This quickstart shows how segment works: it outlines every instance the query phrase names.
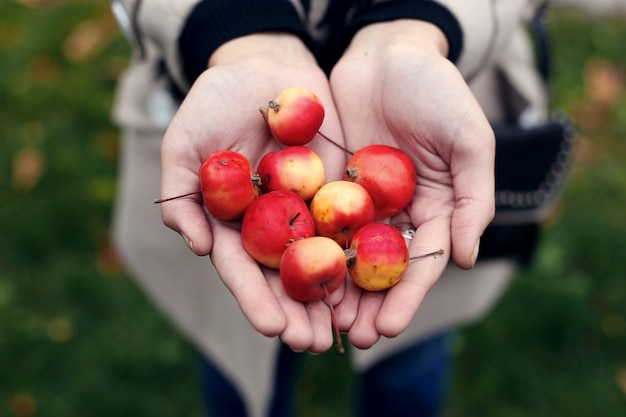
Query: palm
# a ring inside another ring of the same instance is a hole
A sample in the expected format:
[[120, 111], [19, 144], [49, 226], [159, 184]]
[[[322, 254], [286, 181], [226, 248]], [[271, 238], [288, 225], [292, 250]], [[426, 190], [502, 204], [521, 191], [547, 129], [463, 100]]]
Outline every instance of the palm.
[[399, 56], [349, 55], [337, 64], [331, 76], [331, 83], [347, 146], [352, 152], [371, 143], [381, 143], [399, 147], [413, 157], [418, 175], [416, 191], [412, 202], [405, 212], [391, 222], [409, 221], [418, 228], [410, 247], [411, 257], [443, 248], [446, 254], [435, 262], [427, 260], [412, 263], [403, 280], [386, 294], [362, 294], [358, 315], [351, 330], [351, 339], [355, 344], [367, 347], [382, 334], [392, 336], [399, 334], [408, 324], [423, 298], [441, 274], [451, 253], [460, 266], [469, 267], [469, 255], [481, 224], [470, 224], [470, 211], [489, 210], [489, 200], [469, 205], [474, 200], [490, 194], [489, 168], [492, 156], [492, 134], [488, 124], [463, 79], [451, 63], [440, 57], [416, 53]]
[[[162, 144], [162, 197], [170, 197], [200, 190], [198, 171], [203, 159], [213, 152], [223, 149], [228, 149], [243, 153], [255, 167], [263, 155], [279, 147], [271, 136], [258, 107], [263, 107], [281, 91], [287, 87], [300, 86], [315, 92], [325, 105], [326, 113], [323, 129], [338, 141], [342, 139], [327, 80], [323, 73], [313, 65], [279, 65], [275, 60], [248, 60], [241, 64], [215, 67], [205, 72], [196, 82], [185, 99], [167, 131]], [[237, 300], [244, 314], [257, 330], [269, 336], [278, 335], [295, 349], [325, 350], [333, 343], [328, 308], [320, 302], [305, 306], [286, 297], [275, 271], [262, 269], [244, 250], [238, 223], [223, 222], [205, 215], [199, 195], [194, 197], [172, 201], [162, 205], [162, 214], [165, 224], [184, 235], [198, 255], [210, 254], [221, 278]], [[345, 157], [339, 149], [320, 137], [310, 144], [322, 157], [327, 166], [327, 175], [330, 180], [340, 176]], [[333, 300], [341, 297], [342, 292], [338, 291]]]

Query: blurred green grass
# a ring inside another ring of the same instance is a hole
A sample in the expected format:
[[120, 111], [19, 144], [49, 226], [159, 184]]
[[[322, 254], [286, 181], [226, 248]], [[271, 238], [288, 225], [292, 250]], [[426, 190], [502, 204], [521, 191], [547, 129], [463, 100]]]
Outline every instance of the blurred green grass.
[[[196, 353], [157, 313], [121, 268], [109, 242], [109, 223], [115, 190], [118, 132], [109, 119], [115, 81], [127, 61], [129, 49], [110, 16], [108, 1], [0, 1], [0, 416], [202, 416]], [[574, 115], [581, 130], [577, 163], [558, 214], [542, 230], [543, 237], [534, 262], [519, 273], [510, 290], [486, 320], [462, 330], [454, 339], [455, 365], [446, 416], [516, 417], [521, 416], [617, 416], [626, 413], [626, 263], [623, 258], [626, 236], [626, 88], [626, 55], [622, 46], [626, 35], [626, 17], [587, 17], [560, 11], [551, 13], [555, 65], [554, 106]], [[348, 416], [352, 381], [345, 357], [332, 352], [305, 359], [297, 397], [303, 416]]]

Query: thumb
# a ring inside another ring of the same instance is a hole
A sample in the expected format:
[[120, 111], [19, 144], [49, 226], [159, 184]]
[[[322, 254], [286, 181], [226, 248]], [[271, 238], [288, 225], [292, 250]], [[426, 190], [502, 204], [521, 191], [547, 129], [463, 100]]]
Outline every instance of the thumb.
[[190, 195], [176, 200], [166, 201], [161, 203], [161, 213], [163, 222], [166, 226], [179, 233], [191, 251], [200, 256], [208, 255], [211, 251], [213, 243], [211, 228], [205, 213], [200, 203], [196, 201]]
[[451, 224], [451, 246], [452, 258], [457, 266], [462, 269], [471, 269], [474, 265], [479, 254], [480, 240], [481, 236], [493, 217], [493, 210], [489, 204], [480, 202], [473, 202], [461, 207], [457, 207], [453, 213]]
[[204, 256], [211, 252], [213, 241], [210, 224], [202, 205], [201, 189], [198, 174], [184, 168], [169, 164], [167, 156], [162, 158], [161, 194], [162, 198], [160, 204], [162, 220], [165, 225], [180, 234], [189, 248], [197, 255]]
[[475, 263], [479, 252], [480, 237], [495, 215], [495, 179], [494, 175], [495, 143], [493, 132], [489, 131], [481, 139], [478, 146], [475, 141], [466, 141], [470, 144], [463, 149], [457, 146], [451, 166], [455, 196], [455, 208], [452, 214], [451, 229], [452, 259], [461, 269], [471, 269]]

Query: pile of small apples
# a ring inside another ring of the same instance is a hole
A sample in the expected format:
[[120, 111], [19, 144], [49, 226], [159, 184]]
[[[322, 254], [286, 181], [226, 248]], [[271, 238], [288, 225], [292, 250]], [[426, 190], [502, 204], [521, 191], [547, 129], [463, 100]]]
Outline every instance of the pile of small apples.
[[240, 221], [243, 247], [260, 265], [278, 270], [285, 292], [296, 301], [307, 302], [323, 299], [342, 285], [348, 273], [355, 284], [367, 291], [382, 291], [398, 283], [409, 263], [410, 259], [405, 237], [394, 227], [382, 221], [402, 211], [412, 199], [416, 184], [416, 169], [410, 157], [398, 148], [382, 145], [369, 145], [351, 154], [342, 180], [326, 182], [324, 164], [319, 155], [306, 145], [318, 134], [330, 140], [319, 132], [324, 116], [324, 106], [316, 95], [305, 89], [294, 87], [285, 90], [269, 103], [268, 109], [260, 108], [270, 132], [281, 146], [280, 150], [263, 155], [255, 169], [245, 155], [231, 150], [222, 150], [209, 155], [200, 168], [201, 191], [205, 208], [216, 218], [227, 221]]

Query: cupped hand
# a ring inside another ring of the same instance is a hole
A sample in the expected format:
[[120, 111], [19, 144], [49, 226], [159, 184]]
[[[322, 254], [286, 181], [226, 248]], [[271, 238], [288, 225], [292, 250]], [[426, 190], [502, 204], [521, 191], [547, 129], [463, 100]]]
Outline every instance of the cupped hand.
[[[318, 95], [325, 106], [325, 118], [321, 130], [341, 144], [342, 137], [327, 78], [300, 40], [288, 34], [259, 34], [236, 39], [223, 45], [212, 55], [207, 69], [194, 83], [167, 130], [162, 142], [161, 153], [162, 170], [161, 199], [200, 191], [199, 169], [204, 159], [215, 151], [229, 149], [244, 154], [255, 168], [263, 154], [279, 149], [277, 142], [273, 139], [259, 110], [286, 88], [296, 86], [306, 88]], [[204, 211], [200, 194], [196, 193], [188, 197], [161, 203], [162, 218], [166, 225], [181, 234], [192, 251], [201, 256], [209, 254], [222, 280], [235, 297], [242, 311], [255, 329], [268, 336], [278, 336], [295, 350], [324, 351], [332, 345], [333, 340], [328, 306], [321, 301], [305, 305], [291, 300], [283, 291], [277, 272], [260, 267], [245, 251], [242, 244], [239, 223], [219, 221]], [[327, 180], [340, 178], [346, 155], [326, 140], [318, 137], [309, 146], [318, 152], [326, 164]], [[331, 303], [337, 303], [343, 295], [343, 288], [331, 295]]]
[[381, 143], [399, 147], [411, 155], [416, 165], [418, 176], [414, 197], [406, 211], [390, 221], [394, 223], [410, 221], [417, 229], [409, 248], [411, 257], [443, 249], [446, 254], [412, 261], [400, 282], [388, 291], [380, 293], [363, 293], [350, 282], [346, 289], [346, 295], [337, 310], [353, 312], [352, 322], [345, 316], [344, 327], [350, 326], [349, 339], [356, 347], [369, 348], [382, 336], [395, 337], [407, 328], [425, 296], [442, 274], [450, 258], [462, 269], [471, 268], [476, 260], [479, 238], [494, 215], [494, 166], [495, 144], [493, 132], [480, 107], [456, 67], [446, 59], [447, 41], [439, 29], [429, 23], [412, 20], [401, 20], [393, 22], [374, 24], [359, 31], [331, 74], [331, 87], [343, 130], [346, 147], [353, 152], [368, 144]]

